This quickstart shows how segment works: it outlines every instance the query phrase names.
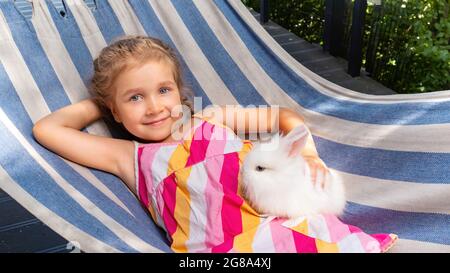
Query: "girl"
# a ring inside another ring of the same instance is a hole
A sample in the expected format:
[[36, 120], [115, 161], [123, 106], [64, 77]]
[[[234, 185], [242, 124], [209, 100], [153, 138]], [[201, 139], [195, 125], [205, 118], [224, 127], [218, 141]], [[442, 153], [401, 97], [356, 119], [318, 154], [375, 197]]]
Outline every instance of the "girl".
[[[117, 41], [103, 49], [94, 63], [94, 73], [91, 83], [92, 98], [61, 108], [37, 122], [33, 129], [34, 136], [42, 145], [65, 158], [85, 166], [112, 173], [122, 180], [150, 212], [153, 219], [166, 231], [174, 251], [213, 251], [222, 252], [251, 250], [251, 235], [264, 224], [258, 214], [249, 207], [238, 194], [238, 169], [246, 152], [251, 148], [251, 141], [230, 141], [230, 135], [250, 131], [254, 128], [266, 128], [270, 132], [276, 130], [275, 125], [279, 123], [279, 129], [286, 133], [303, 122], [302, 117], [288, 109], [262, 108], [268, 111], [261, 116], [261, 108], [215, 107], [184, 120], [180, 114], [180, 106], [192, 112], [192, 103], [183, 82], [179, 62], [171, 49], [159, 40], [150, 37], [130, 36]], [[104, 137], [81, 132], [82, 128], [103, 117], [108, 113], [131, 134], [137, 141]], [[319, 157], [311, 136], [301, 153], [311, 166], [313, 182], [323, 183], [323, 178], [316, 182], [316, 177], [324, 177], [328, 170], [324, 163]], [[294, 240], [285, 238], [280, 241], [276, 249], [261, 248], [262, 251], [293, 251], [282, 247], [289, 245], [282, 240]], [[181, 138], [175, 133], [182, 131]]]
[[[172, 115], [176, 106], [184, 105], [193, 111], [192, 101], [189, 100], [189, 91], [183, 83], [180, 65], [172, 49], [159, 40], [153, 38], [136, 36], [123, 38], [103, 49], [97, 59], [94, 60], [94, 73], [91, 83], [91, 92], [94, 98], [81, 101], [58, 110], [38, 121], [33, 128], [33, 134], [38, 142], [61, 156], [85, 166], [109, 172], [121, 178], [136, 195], [134, 156], [135, 148], [133, 141], [101, 137], [79, 131], [97, 120], [111, 113], [115, 121], [123, 125], [126, 130], [142, 142], [165, 143], [173, 141], [171, 129], [180, 118]], [[229, 108], [208, 108], [202, 116], [220, 116], [224, 119], [215, 118], [226, 126], [233, 125], [232, 129], [237, 133], [249, 132], [250, 126], [256, 127], [257, 123], [266, 123], [258, 127], [272, 131], [270, 122], [273, 118], [262, 120], [249, 120], [249, 117], [262, 117], [256, 108], [252, 109], [235, 107]], [[323, 161], [319, 158], [312, 137], [302, 153], [310, 164], [314, 182], [318, 172], [324, 174], [327, 170]], [[289, 109], [281, 108], [278, 117], [280, 130], [286, 132], [303, 122], [302, 117]], [[225, 114], [214, 113], [218, 110]], [[66, 146], [67, 141], [72, 144]]]

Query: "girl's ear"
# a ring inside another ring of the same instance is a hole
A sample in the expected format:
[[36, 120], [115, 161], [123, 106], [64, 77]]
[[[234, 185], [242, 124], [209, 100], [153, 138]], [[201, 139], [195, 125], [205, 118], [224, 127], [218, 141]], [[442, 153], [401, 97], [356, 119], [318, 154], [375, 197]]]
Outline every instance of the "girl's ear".
[[106, 103], [112, 114], [114, 118], [114, 119], [117, 123], [121, 123], [121, 121], [116, 109], [115, 104], [110, 101], [107, 101]]
[[304, 124], [302, 124], [292, 129], [283, 139], [287, 149], [289, 157], [298, 156], [308, 140], [309, 132], [307, 128]]

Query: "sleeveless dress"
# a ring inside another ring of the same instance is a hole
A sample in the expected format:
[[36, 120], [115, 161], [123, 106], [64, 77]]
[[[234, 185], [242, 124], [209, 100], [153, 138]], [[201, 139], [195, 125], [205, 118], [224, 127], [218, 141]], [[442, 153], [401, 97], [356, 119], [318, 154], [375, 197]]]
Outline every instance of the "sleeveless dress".
[[333, 215], [319, 215], [289, 219], [271, 216], [263, 216], [254, 211], [241, 196], [239, 186], [239, 170], [247, 153], [251, 150], [252, 145], [250, 141], [241, 139], [228, 127], [194, 116], [194, 124], [180, 141], [165, 143], [135, 143], [135, 166], [136, 190], [139, 200], [149, 211], [154, 221], [166, 232], [172, 250], [176, 252], [228, 252], [232, 253], [243, 252], [313, 253], [322, 252], [385, 252], [392, 246], [398, 236], [392, 234], [367, 234], [357, 227], [345, 224]]

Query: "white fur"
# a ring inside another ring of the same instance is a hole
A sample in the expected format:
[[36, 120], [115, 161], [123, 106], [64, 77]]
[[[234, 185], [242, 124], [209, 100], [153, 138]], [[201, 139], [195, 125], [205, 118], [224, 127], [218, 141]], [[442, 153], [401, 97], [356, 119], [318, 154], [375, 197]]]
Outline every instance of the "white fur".
[[[309, 134], [305, 126], [301, 125], [295, 128], [285, 136], [275, 135], [267, 142], [255, 143], [253, 148], [247, 155], [241, 169], [243, 192], [249, 202], [259, 213], [290, 218], [321, 213], [338, 215], [342, 213], [346, 204], [343, 182], [329, 173], [326, 179], [324, 188], [314, 187], [311, 181], [309, 166], [300, 155], [300, 151], [304, 146]], [[257, 171], [257, 166], [266, 167], [264, 171]]]

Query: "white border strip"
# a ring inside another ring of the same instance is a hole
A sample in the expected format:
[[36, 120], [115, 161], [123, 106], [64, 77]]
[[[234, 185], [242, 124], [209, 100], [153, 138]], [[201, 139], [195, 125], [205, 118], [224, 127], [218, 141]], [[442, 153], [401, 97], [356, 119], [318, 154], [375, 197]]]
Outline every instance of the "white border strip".
[[356, 203], [373, 207], [398, 211], [417, 213], [436, 213], [450, 215], [450, 184], [432, 184], [418, 183], [390, 180], [379, 179], [365, 176], [361, 176], [338, 171], [332, 168], [331, 173], [344, 182], [347, 200]]
[[[417, 152], [444, 153], [450, 153], [450, 139], [447, 134], [450, 130], [450, 124], [412, 125], [377, 125], [346, 120], [323, 114], [302, 108], [301, 114], [305, 117], [305, 122], [309, 129], [317, 136], [337, 143], [366, 148], [374, 148], [394, 151]], [[411, 119], [416, 118], [411, 115]], [[420, 115], [419, 110], [416, 114]]]

